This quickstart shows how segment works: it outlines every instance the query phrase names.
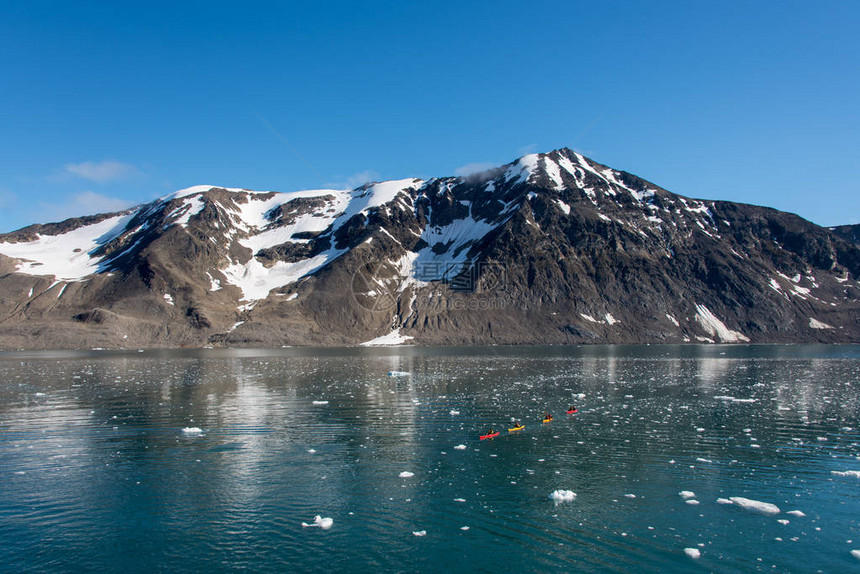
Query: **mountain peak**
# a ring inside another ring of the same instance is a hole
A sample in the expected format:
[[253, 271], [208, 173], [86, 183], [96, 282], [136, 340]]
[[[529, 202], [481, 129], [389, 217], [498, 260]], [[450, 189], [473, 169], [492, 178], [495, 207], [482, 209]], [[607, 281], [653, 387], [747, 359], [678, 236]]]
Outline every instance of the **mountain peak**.
[[[491, 342], [557, 342], [814, 341], [859, 340], [860, 249], [831, 232], [790, 215], [754, 206], [696, 200], [677, 195], [630, 174], [600, 164], [567, 147], [524, 156], [512, 162], [468, 177], [412, 178], [369, 183], [352, 190], [318, 189], [280, 193], [203, 185], [186, 188], [121, 213], [88, 216], [0, 235], [0, 282], [4, 329], [27, 334], [49, 325], [64, 325], [45, 345], [58, 345], [66, 332], [100, 345], [126, 335], [130, 345], [175, 344], [352, 344], [400, 333], [422, 343]], [[8, 338], [18, 347], [35, 343]]]

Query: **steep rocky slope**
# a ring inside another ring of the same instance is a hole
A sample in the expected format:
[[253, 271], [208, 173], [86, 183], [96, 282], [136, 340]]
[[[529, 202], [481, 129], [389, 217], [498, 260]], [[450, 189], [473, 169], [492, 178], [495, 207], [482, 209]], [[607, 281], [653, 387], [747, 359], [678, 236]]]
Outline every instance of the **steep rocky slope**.
[[860, 249], [841, 232], [825, 229], [791, 214], [752, 205], [691, 199], [669, 192], [636, 176], [600, 165], [566, 148], [546, 154], [531, 154], [507, 165], [472, 176], [388, 181], [350, 190], [312, 190], [289, 193], [260, 192], [204, 186], [187, 189], [131, 210], [33, 226], [0, 237], [0, 348], [349, 344], [406, 342], [419, 344], [703, 342], [860, 342]]

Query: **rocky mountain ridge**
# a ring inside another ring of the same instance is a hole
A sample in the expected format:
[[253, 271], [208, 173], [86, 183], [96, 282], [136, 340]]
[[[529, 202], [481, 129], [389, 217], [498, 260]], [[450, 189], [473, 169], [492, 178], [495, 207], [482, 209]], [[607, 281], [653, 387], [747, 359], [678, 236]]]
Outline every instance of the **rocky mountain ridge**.
[[280, 193], [202, 186], [186, 189], [129, 210], [28, 227], [0, 237], [0, 348], [336, 345], [371, 344], [512, 344], [742, 342], [860, 342], [860, 248], [841, 234], [815, 225], [795, 215], [753, 205], [692, 199], [670, 192], [633, 175], [597, 163], [567, 148], [530, 156], [472, 176], [387, 181], [345, 191], [327, 189]]

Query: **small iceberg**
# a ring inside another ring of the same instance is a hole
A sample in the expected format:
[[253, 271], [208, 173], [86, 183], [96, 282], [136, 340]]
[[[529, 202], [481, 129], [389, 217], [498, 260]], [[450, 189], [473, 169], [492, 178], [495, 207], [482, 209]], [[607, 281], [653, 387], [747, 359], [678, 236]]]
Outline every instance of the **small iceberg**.
[[326, 400], [315, 400], [311, 402], [314, 405], [328, 405], [330, 401]]
[[689, 557], [693, 559], [697, 559], [700, 558], [701, 554], [700, 550], [699, 550], [695, 548], [684, 548], [684, 553]]
[[324, 530], [327, 530], [331, 528], [333, 524], [333, 519], [329, 517], [323, 518], [319, 515], [316, 515], [312, 524], [309, 524], [305, 522], [302, 522], [302, 528], [313, 527], [318, 527]]
[[678, 495], [685, 500], [695, 498], [695, 493], [691, 491], [687, 491], [685, 490], [679, 492]]
[[553, 500], [556, 505], [560, 504], [564, 502], [571, 502], [575, 500], [577, 495], [573, 491], [569, 490], [563, 490], [559, 489], [552, 492], [549, 496], [550, 499]]
[[200, 435], [204, 432], [201, 428], [197, 427], [186, 427], [182, 429], [182, 433], [186, 435]]
[[399, 474], [400, 479], [401, 478], [410, 478], [414, 476], [414, 472], [404, 471]]
[[779, 514], [780, 510], [776, 505], [769, 503], [754, 500], [742, 497], [730, 497], [729, 500], [734, 504], [746, 510], [770, 515], [773, 514]]
[[411, 373], [407, 372], [401, 371], [390, 371], [386, 374], [390, 377], [398, 377], [407, 376]]
[[860, 478], [860, 471], [856, 470], [839, 471], [833, 470], [835, 471], [831, 471], [831, 474], [837, 476], [849, 477]]
[[456, 410], [450, 410], [450, 415], [455, 416], [460, 414], [460, 411]]
[[456, 450], [464, 450], [467, 448], [465, 444], [460, 444], [453, 447]]
[[414, 531], [412, 532], [414, 536], [419, 537], [427, 536], [425, 535], [427, 534], [426, 530], [422, 530], [420, 531]]
[[805, 517], [806, 515], [802, 511], [798, 510], [792, 510], [787, 512], [787, 514], [792, 515], [798, 517]]

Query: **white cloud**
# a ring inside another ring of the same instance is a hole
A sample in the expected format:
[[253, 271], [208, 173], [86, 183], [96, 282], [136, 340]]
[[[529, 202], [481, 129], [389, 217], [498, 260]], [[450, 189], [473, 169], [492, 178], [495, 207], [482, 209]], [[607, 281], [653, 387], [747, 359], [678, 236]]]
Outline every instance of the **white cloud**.
[[121, 211], [133, 206], [135, 202], [123, 199], [105, 196], [91, 191], [85, 191], [74, 195], [64, 202], [58, 204], [40, 203], [39, 221], [58, 221], [73, 217]]
[[537, 150], [538, 145], [536, 143], [532, 143], [522, 147], [518, 150], [521, 156], [526, 155], [533, 153]]
[[64, 168], [66, 173], [91, 181], [98, 183], [106, 183], [125, 179], [139, 173], [139, 170], [133, 165], [112, 160], [106, 160], [99, 162], [85, 162], [77, 164], [71, 163], [65, 165]]
[[336, 189], [354, 189], [372, 181], [380, 181], [380, 174], [373, 170], [365, 170], [351, 175], [342, 180], [326, 183], [326, 186]]
[[454, 170], [455, 175], [464, 177], [490, 169], [497, 166], [495, 164], [484, 162], [478, 162], [474, 163], [469, 163], [459, 167]]

